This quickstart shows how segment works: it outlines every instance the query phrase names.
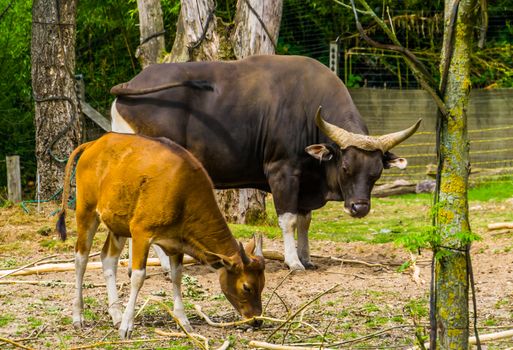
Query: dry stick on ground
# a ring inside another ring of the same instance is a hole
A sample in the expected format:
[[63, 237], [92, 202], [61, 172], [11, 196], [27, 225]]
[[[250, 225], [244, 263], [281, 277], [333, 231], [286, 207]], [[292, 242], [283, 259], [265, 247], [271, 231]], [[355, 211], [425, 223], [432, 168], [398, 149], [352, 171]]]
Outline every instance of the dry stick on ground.
[[513, 222], [500, 222], [498, 223], [494, 223], [488, 224], [488, 230], [508, 229], [513, 229]]
[[[283, 345], [279, 345], [266, 342], [258, 341], [250, 341], [248, 345], [249, 347], [256, 348], [260, 348], [278, 350], [319, 350], [320, 348], [319, 346], [313, 347], [295, 346]], [[326, 350], [335, 350], [337, 349], [324, 347], [321, 349]]]
[[84, 346], [71, 347], [67, 350], [78, 350], [95, 348], [99, 347], [103, 347], [111, 345], [131, 344], [145, 342], [143, 343], [157, 342], [161, 342], [164, 340], [161, 338], [152, 338], [151, 339], [147, 339], [125, 340], [114, 341], [104, 342], [99, 342], [91, 344], [83, 345]]
[[[19, 284], [40, 285], [52, 287], [53, 287], [57, 285], [68, 286], [75, 286], [75, 282], [67, 282], [47, 280], [0, 280], [0, 285], [9, 284]], [[105, 283], [101, 284], [90, 284], [84, 283], [83, 286], [87, 288], [107, 287]], [[117, 283], [117, 285], [123, 285], [123, 283]]]
[[[187, 334], [179, 332], [169, 332], [158, 329], [155, 329], [155, 333], [159, 335], [168, 337], [185, 338], [190, 338]], [[200, 339], [204, 341], [205, 343], [204, 347], [205, 349], [209, 349], [208, 340], [207, 338], [199, 334], [195, 333], [189, 333], [190, 335]]]
[[169, 308], [170, 307], [161, 301], [151, 296], [147, 298], [147, 299], [141, 308], [138, 312], [134, 319], [139, 315], [142, 310], [148, 303], [150, 301], [154, 302], [162, 306], [175, 321], [179, 327], [187, 337], [193, 341], [194, 343], [200, 347], [205, 350], [208, 350], [208, 340], [204, 337], [200, 335], [199, 337], [206, 342], [206, 346], [199, 341], [194, 335], [194, 334], [188, 332], [178, 318], [174, 315], [173, 311]]
[[12, 340], [2, 337], [0, 337], [0, 342], [4, 342], [12, 345], [16, 347], [23, 348], [21, 349], [35, 350], [34, 348], [28, 347], [21, 344]]
[[[479, 337], [480, 344], [496, 340], [506, 339], [509, 338], [513, 338], [513, 329], [511, 330], [503, 331], [494, 333], [484, 334], [480, 334]], [[469, 344], [477, 344], [476, 338], [473, 336], [469, 338]], [[418, 345], [407, 350], [415, 350], [419, 349]], [[424, 343], [425, 348], [429, 347], [429, 343]]]
[[331, 287], [323, 292], [320, 293], [311, 300], [306, 303], [297, 310], [290, 316], [288, 318], [285, 323], [284, 323], [279, 326], [269, 335], [267, 339], [270, 339], [276, 332], [282, 328], [288, 323], [304, 309], [323, 296], [339, 286], [341, 284], [335, 284], [335, 285]]
[[13, 270], [8, 270], [10, 271], [0, 276], [0, 280], [1, 279], [10, 275], [14, 275], [15, 274], [19, 271], [21, 271], [29, 267], [34, 265], [39, 262], [47, 260], [57, 256], [58, 255], [50, 255], [52, 256], [45, 257], [32, 262], [22, 266], [18, 268]]
[[[276, 293], [276, 291], [285, 281], [294, 271], [292, 270], [291, 269], [275, 287], [272, 291], [270, 296], [267, 301], [263, 309], [262, 314], [265, 314], [265, 312], [272, 298], [275, 294], [279, 297]], [[288, 312], [288, 308], [286, 306], [286, 308]], [[281, 301], [281, 298], [280, 299]]]

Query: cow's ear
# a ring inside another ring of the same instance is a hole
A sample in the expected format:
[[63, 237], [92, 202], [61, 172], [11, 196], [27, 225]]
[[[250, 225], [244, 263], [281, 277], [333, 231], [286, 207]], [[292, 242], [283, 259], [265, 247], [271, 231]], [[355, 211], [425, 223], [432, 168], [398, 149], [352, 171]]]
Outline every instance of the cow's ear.
[[327, 161], [333, 158], [333, 153], [327, 145], [323, 144], [312, 144], [314, 145], [307, 146], [305, 149], [306, 152], [313, 157], [321, 161]]
[[238, 262], [232, 257], [227, 256], [220, 254], [215, 253], [208, 251], [204, 251], [205, 255], [208, 256], [217, 258], [218, 259], [213, 261], [209, 264], [216, 269], [223, 267], [230, 271], [236, 270], [238, 266]]
[[399, 157], [392, 153], [387, 151], [384, 155], [383, 158], [384, 168], [387, 169], [394, 167], [395, 167], [399, 169], [405, 169], [407, 166], [407, 159]]

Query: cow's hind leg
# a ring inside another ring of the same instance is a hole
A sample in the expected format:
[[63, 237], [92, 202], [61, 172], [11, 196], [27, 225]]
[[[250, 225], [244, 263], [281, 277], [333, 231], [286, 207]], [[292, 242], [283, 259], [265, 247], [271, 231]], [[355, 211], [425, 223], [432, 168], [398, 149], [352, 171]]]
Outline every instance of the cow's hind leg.
[[317, 267], [311, 262], [310, 257], [309, 244], [308, 237], [308, 233], [311, 220], [311, 212], [306, 213], [308, 214], [303, 215], [299, 214], [297, 218], [297, 234], [298, 244], [297, 249], [299, 258], [301, 262], [306, 269], [314, 269]]
[[129, 339], [133, 330], [134, 321], [135, 307], [138, 294], [144, 282], [146, 274], [146, 265], [150, 244], [148, 237], [150, 237], [142, 232], [138, 232], [132, 231], [132, 269], [130, 294], [129, 299], [124, 314], [123, 314], [119, 332], [121, 339]]
[[186, 315], [185, 316], [184, 305], [182, 299], [181, 286], [183, 265], [182, 262], [183, 258], [183, 254], [176, 254], [169, 257], [171, 268], [170, 274], [171, 276], [171, 280], [173, 284], [173, 293], [174, 307], [173, 311], [175, 315], [187, 331], [192, 331], [192, 328]]
[[73, 305], [73, 315], [72, 317], [73, 325], [76, 329], [84, 327], [83, 312], [83, 278], [85, 273], [92, 244], [92, 241], [99, 224], [99, 220], [95, 212], [84, 209], [79, 206], [76, 213], [77, 231], [77, 240], [75, 248], [75, 263], [76, 285], [76, 293]]
[[119, 327], [122, 319], [122, 308], [118, 296], [116, 280], [118, 261], [126, 240], [126, 237], [117, 237], [111, 232], [110, 232], [104, 245], [101, 254], [102, 267], [107, 288], [109, 308], [108, 309], [115, 327]]

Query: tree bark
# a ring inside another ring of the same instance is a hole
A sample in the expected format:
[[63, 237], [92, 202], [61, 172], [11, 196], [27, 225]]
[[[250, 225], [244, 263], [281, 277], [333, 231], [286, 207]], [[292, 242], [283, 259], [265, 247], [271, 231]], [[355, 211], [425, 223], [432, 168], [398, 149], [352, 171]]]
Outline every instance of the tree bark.
[[136, 51], [135, 55], [138, 59], [143, 69], [149, 65], [158, 62], [165, 52], [164, 28], [163, 17], [160, 0], [138, 0], [139, 23], [140, 35], [140, 44]]
[[[439, 238], [437, 257], [435, 265], [435, 288], [438, 349], [467, 349], [469, 334], [469, 316], [468, 303], [469, 289], [466, 253], [468, 246], [470, 230], [467, 193], [469, 170], [469, 148], [466, 109], [471, 86], [470, 75], [470, 63], [473, 28], [475, 22], [473, 10], [476, 6], [476, 0], [462, 0], [459, 5], [459, 9], [454, 31], [454, 48], [447, 78], [447, 83], [444, 95], [444, 100], [449, 111], [450, 117], [441, 119], [440, 141], [441, 145], [440, 155], [441, 159], [439, 201], [436, 215]], [[456, 0], [450, 0], [445, 2], [445, 17], [444, 46], [442, 50], [441, 68], [448, 58], [450, 50], [449, 26], [451, 14]]]
[[58, 2], [47, 0], [34, 0], [32, 16], [33, 20], [32, 31], [31, 57], [32, 63], [32, 85], [35, 102], [36, 154], [41, 193], [42, 198], [48, 198], [53, 195], [62, 184], [64, 165], [63, 161], [80, 142], [81, 126], [80, 128], [78, 102], [75, 86], [74, 72], [75, 66], [76, 0], [62, 0]]
[[[281, 19], [282, 7], [282, 0], [238, 0], [234, 29], [224, 25], [214, 17], [214, 0], [182, 0], [175, 41], [171, 52], [163, 61], [168, 62], [174, 62], [241, 59], [252, 54], [273, 54], [275, 50], [275, 43], [277, 39]], [[265, 193], [252, 189], [242, 189], [240, 190], [222, 190], [216, 191], [216, 198], [225, 217], [229, 222], [238, 223], [252, 223], [265, 219]]]

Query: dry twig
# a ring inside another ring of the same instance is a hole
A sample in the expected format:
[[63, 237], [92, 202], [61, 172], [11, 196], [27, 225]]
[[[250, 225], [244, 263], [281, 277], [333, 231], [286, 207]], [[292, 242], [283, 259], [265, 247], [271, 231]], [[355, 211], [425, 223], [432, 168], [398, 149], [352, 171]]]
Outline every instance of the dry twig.
[[18, 268], [13, 270], [10, 270], [2, 275], [0, 275], [0, 279], [4, 278], [10, 275], [15, 275], [16, 273], [25, 269], [36, 264], [36, 263], [50, 259], [57, 256], [58, 255], [52, 255], [37, 260], [29, 263]]
[[34, 348], [28, 347], [21, 344], [12, 340], [8, 339], [9, 338], [0, 337], [0, 342], [4, 342], [12, 345], [16, 347], [23, 348], [21, 349], [35, 350]]

